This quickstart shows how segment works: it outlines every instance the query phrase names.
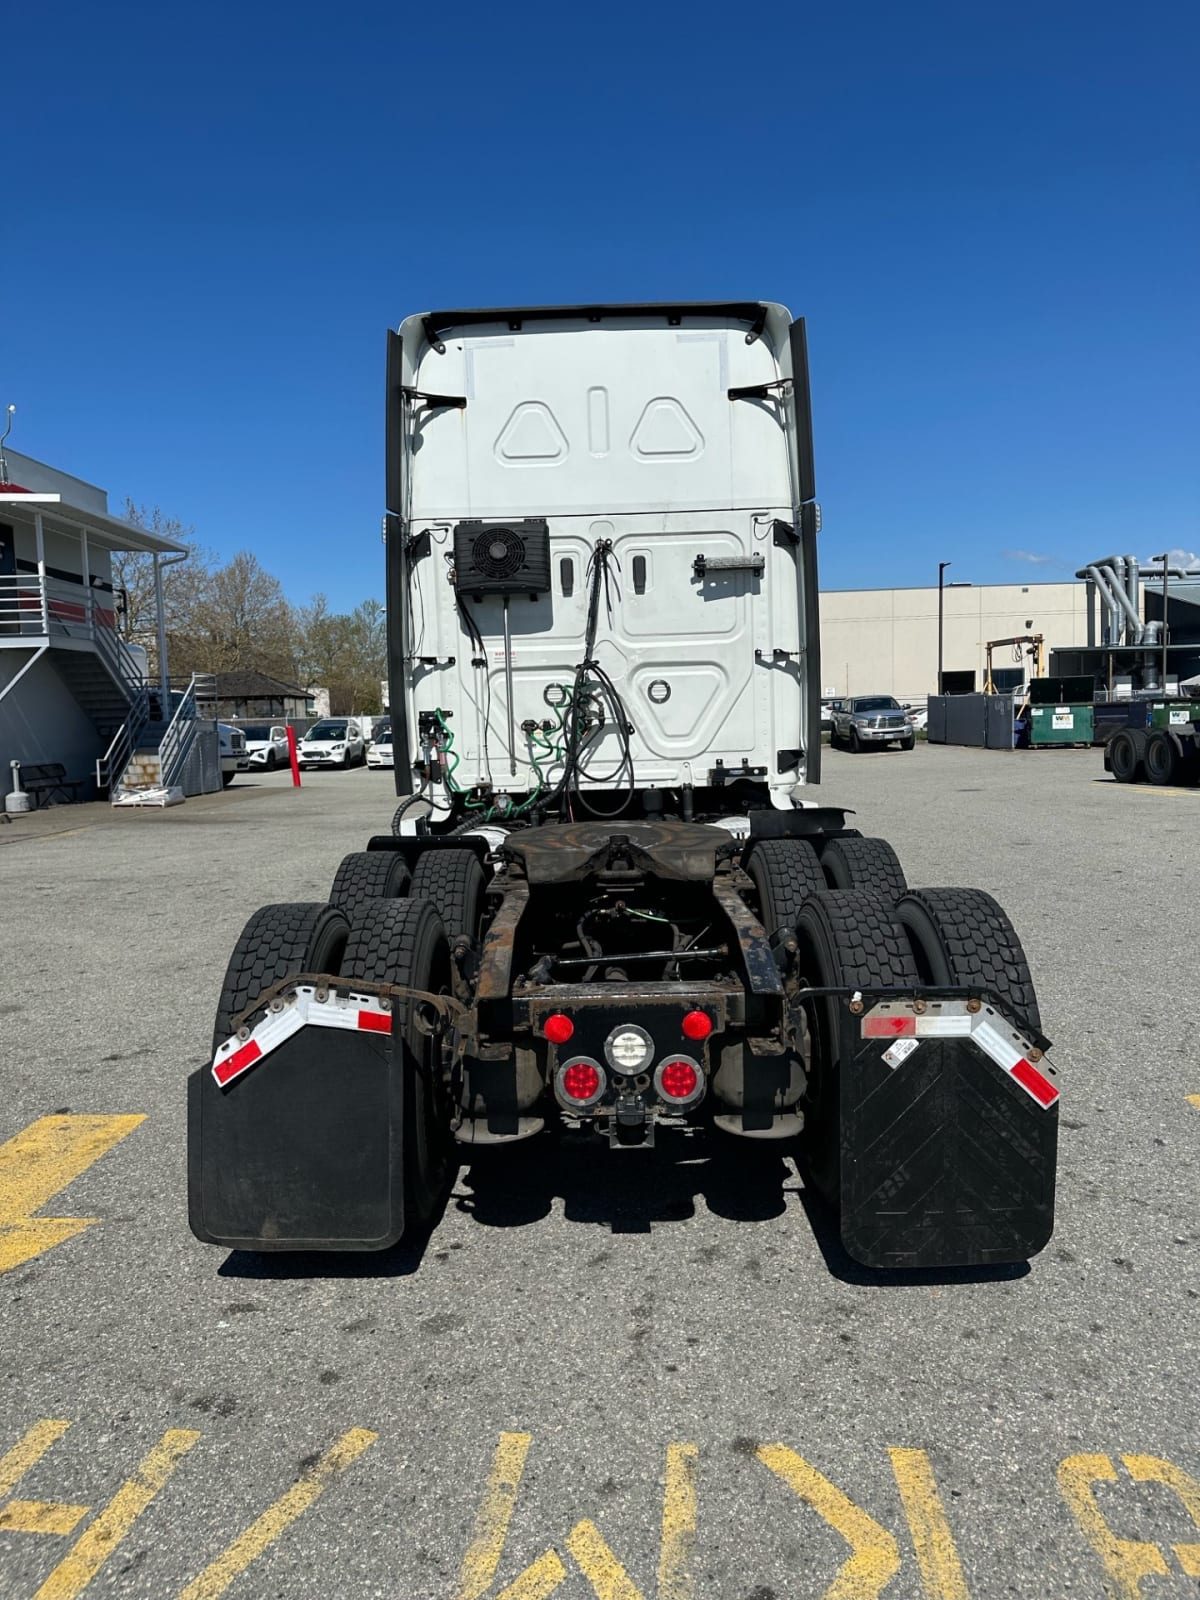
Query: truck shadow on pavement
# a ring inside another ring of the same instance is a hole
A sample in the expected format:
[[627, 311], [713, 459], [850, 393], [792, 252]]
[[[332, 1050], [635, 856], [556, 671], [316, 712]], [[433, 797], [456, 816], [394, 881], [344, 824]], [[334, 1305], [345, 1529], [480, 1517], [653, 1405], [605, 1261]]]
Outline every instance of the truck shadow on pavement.
[[567, 1222], [605, 1226], [614, 1234], [647, 1234], [656, 1226], [690, 1222], [701, 1210], [734, 1223], [767, 1223], [786, 1214], [789, 1195], [799, 1202], [790, 1207], [797, 1227], [803, 1212], [831, 1277], [852, 1285], [896, 1288], [1012, 1281], [1029, 1275], [1029, 1263], [977, 1268], [877, 1270], [858, 1263], [843, 1248], [835, 1216], [805, 1183], [790, 1144], [742, 1146], [720, 1136], [665, 1134], [653, 1150], [611, 1151], [594, 1138], [548, 1133], [517, 1149], [464, 1152], [455, 1183], [434, 1218], [388, 1250], [358, 1253], [232, 1251], [219, 1268], [220, 1277], [258, 1280], [399, 1278], [418, 1272], [428, 1251], [443, 1260], [446, 1253], [437, 1229], [450, 1208], [488, 1228], [529, 1227], [549, 1218], [559, 1201]]

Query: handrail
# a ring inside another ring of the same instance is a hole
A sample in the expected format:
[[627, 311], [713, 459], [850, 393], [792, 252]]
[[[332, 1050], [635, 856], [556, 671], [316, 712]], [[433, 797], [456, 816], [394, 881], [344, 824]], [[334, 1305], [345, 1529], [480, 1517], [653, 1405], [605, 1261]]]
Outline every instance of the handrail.
[[124, 774], [137, 748], [140, 737], [149, 719], [149, 692], [144, 684], [134, 695], [128, 716], [118, 729], [104, 754], [96, 760], [96, 784], [99, 791], [111, 791], [114, 785]]
[[197, 723], [200, 719], [198, 709], [201, 689], [207, 689], [211, 674], [193, 674], [168, 726], [163, 735], [159, 746], [160, 782], [166, 788], [177, 782], [194, 744]]

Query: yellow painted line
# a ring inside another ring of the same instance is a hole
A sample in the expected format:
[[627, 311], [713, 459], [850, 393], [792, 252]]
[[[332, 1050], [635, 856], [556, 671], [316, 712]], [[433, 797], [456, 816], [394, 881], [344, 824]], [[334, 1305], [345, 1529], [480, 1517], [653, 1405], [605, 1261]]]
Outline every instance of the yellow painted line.
[[28, 1429], [20, 1441], [0, 1458], [0, 1498], [6, 1498], [25, 1475], [67, 1431], [71, 1425], [67, 1420], [43, 1419]]
[[14, 1501], [0, 1509], [0, 1530], [36, 1534], [69, 1535], [88, 1514], [91, 1507], [44, 1501]]
[[92, 1226], [99, 1218], [38, 1218], [33, 1215], [146, 1119], [142, 1116], [57, 1115], [42, 1117], [0, 1147], [0, 1274], [15, 1268]]
[[698, 1450], [695, 1444], [675, 1443], [668, 1445], [658, 1575], [658, 1600], [693, 1600], [694, 1590], [692, 1561], [697, 1529], [697, 1486]]
[[1200, 1110], [1200, 1094], [1190, 1094], [1186, 1096], [1189, 1103]]
[[214, 1600], [225, 1593], [234, 1580], [268, 1549], [292, 1523], [319, 1498], [333, 1478], [346, 1469], [378, 1440], [378, 1435], [366, 1429], [356, 1428], [348, 1431], [286, 1492], [271, 1506], [180, 1594], [179, 1600]]
[[822, 1600], [875, 1600], [899, 1570], [901, 1564], [898, 1544], [892, 1535], [793, 1450], [780, 1444], [761, 1445], [756, 1452], [758, 1459], [805, 1501], [851, 1545], [851, 1555], [840, 1568], [832, 1585], [825, 1591]]
[[1149, 1576], [1168, 1576], [1169, 1568], [1157, 1545], [1143, 1541], [1121, 1539], [1114, 1535], [1097, 1503], [1091, 1485], [1097, 1481], [1116, 1482], [1118, 1473], [1108, 1456], [1095, 1454], [1076, 1454], [1065, 1459], [1058, 1468], [1058, 1484], [1063, 1497], [1085, 1536], [1099, 1557], [1111, 1580], [1113, 1600], [1143, 1600], [1140, 1581]]
[[560, 1558], [554, 1550], [548, 1550], [501, 1592], [496, 1600], [545, 1600], [566, 1580], [567, 1572]]
[[[1200, 1483], [1169, 1461], [1144, 1455], [1123, 1455], [1122, 1460], [1134, 1481], [1160, 1483], [1170, 1488], [1181, 1501], [1195, 1525], [1200, 1529]], [[1189, 1577], [1200, 1578], [1200, 1542], [1174, 1544], [1173, 1549], [1180, 1566]]]
[[593, 1589], [598, 1600], [644, 1600], [642, 1596], [594, 1524], [587, 1519], [579, 1521], [568, 1535], [565, 1545]]
[[[456, 1600], [481, 1600], [493, 1581], [501, 1559], [531, 1441], [530, 1433], [501, 1433], [474, 1528], [472, 1539], [461, 1565]], [[505, 1590], [505, 1600], [528, 1600], [523, 1592]], [[530, 1589], [529, 1599], [549, 1592]]]
[[32, 1600], [75, 1600], [87, 1587], [146, 1508], [162, 1489], [183, 1457], [199, 1440], [200, 1434], [193, 1430], [169, 1430], [143, 1460], [132, 1477], [123, 1484], [109, 1503], [88, 1526], [68, 1553], [49, 1575], [37, 1591]]
[[970, 1600], [969, 1590], [927, 1453], [920, 1449], [890, 1448], [889, 1455], [928, 1600]]

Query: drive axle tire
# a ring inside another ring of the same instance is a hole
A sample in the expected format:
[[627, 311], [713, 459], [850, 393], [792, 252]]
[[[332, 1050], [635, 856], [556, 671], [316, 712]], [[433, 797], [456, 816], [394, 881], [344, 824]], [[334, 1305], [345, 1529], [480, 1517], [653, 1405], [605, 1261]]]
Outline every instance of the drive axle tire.
[[905, 751], [912, 751], [915, 747], [916, 740], [914, 735], [901, 740], [900, 743], [900, 748]]
[[781, 929], [794, 931], [800, 911], [808, 897], [826, 887], [825, 879], [816, 850], [806, 839], [764, 840], [754, 845], [746, 863], [746, 870], [756, 887], [760, 919], [768, 937]]
[[988, 990], [1007, 1008], [1016, 1024], [1041, 1032], [1040, 1012], [1026, 956], [1010, 919], [990, 894], [974, 888], [939, 888], [910, 891], [897, 903], [895, 916], [908, 935], [921, 981], [937, 986], [973, 985]]
[[[797, 919], [801, 972], [810, 987], [868, 988], [875, 987], [912, 987], [920, 981], [907, 936], [890, 908], [873, 895], [843, 890], [824, 890], [809, 897]], [[835, 1206], [840, 1192], [840, 1003], [832, 998], [817, 998], [806, 1003], [811, 1040], [811, 1055], [808, 1092], [802, 1106], [805, 1116], [803, 1144], [807, 1166], [817, 1188]]]
[[290, 975], [304, 972], [338, 974], [350, 929], [346, 916], [338, 909], [321, 903], [268, 904], [250, 917], [231, 955], [217, 1008], [213, 1046], [214, 1050], [234, 1034], [233, 1019], [271, 985]]
[[330, 903], [343, 909], [352, 920], [355, 911], [362, 902], [403, 897], [408, 892], [411, 876], [406, 861], [397, 850], [353, 852], [344, 857], [335, 875], [330, 893]]
[[436, 909], [450, 938], [465, 936], [473, 941], [478, 938], [486, 877], [477, 855], [470, 849], [448, 847], [427, 850], [419, 858], [413, 873], [409, 892], [414, 899], [428, 899]]
[[907, 890], [905, 874], [894, 849], [886, 840], [860, 837], [839, 837], [828, 840], [821, 851], [821, 865], [830, 888], [871, 893], [890, 903], [897, 901]]
[[1145, 773], [1150, 784], [1159, 787], [1172, 786], [1179, 781], [1181, 762], [1180, 751], [1170, 733], [1162, 728], [1151, 733], [1146, 745], [1144, 759]]
[[1108, 746], [1109, 767], [1115, 781], [1121, 783], [1133, 783], [1137, 781], [1142, 764], [1138, 754], [1136, 742], [1128, 731], [1120, 730], [1113, 737]]
[[[429, 1222], [443, 1197], [450, 1170], [449, 1095], [443, 1078], [439, 1042], [418, 1024], [421, 1002], [397, 997], [394, 1003], [392, 1031], [394, 1056], [405, 1075], [404, 1129], [402, 1154], [406, 1221]], [[360, 903], [354, 918], [342, 966], [343, 978], [402, 985], [435, 993], [450, 992], [450, 953], [445, 929], [433, 905], [424, 900], [379, 899]]]

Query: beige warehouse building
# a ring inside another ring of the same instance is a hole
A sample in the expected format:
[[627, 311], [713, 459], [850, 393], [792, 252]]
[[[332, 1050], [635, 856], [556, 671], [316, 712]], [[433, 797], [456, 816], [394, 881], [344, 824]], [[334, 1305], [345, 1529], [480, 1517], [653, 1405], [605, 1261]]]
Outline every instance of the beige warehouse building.
[[[937, 691], [938, 588], [924, 588], [828, 591], [821, 594], [821, 682], [824, 695], [890, 693], [901, 699], [918, 699]], [[944, 672], [973, 673], [977, 690], [984, 686], [985, 648], [988, 641], [1028, 633], [1044, 634], [1047, 650], [1061, 646], [1081, 646], [1087, 643], [1086, 585], [1080, 582], [946, 586], [944, 593]], [[1000, 650], [995, 657], [996, 668], [1013, 669], [1012, 651]]]

